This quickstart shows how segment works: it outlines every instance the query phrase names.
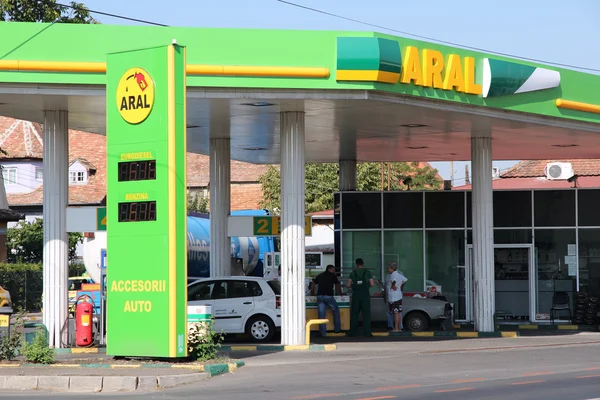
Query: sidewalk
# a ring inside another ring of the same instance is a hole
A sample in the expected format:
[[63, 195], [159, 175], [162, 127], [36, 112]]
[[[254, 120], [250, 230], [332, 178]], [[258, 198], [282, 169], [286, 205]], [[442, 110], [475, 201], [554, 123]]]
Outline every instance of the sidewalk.
[[76, 354], [62, 353], [57, 355], [55, 364], [45, 365], [27, 364], [22, 358], [9, 362], [0, 362], [0, 397], [3, 389], [12, 390], [39, 390], [65, 392], [116, 392], [151, 391], [199, 382], [221, 374], [232, 372], [245, 365], [245, 362], [221, 358], [209, 363], [155, 361], [142, 359], [117, 360], [104, 354]]

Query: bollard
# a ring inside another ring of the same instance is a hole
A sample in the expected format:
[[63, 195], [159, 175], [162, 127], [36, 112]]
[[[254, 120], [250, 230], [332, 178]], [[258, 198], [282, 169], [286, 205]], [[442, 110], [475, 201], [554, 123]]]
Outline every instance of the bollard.
[[305, 343], [307, 346], [310, 345], [310, 328], [312, 325], [319, 324], [327, 323], [330, 321], [327, 319], [312, 319], [307, 322], [306, 327], [306, 339]]

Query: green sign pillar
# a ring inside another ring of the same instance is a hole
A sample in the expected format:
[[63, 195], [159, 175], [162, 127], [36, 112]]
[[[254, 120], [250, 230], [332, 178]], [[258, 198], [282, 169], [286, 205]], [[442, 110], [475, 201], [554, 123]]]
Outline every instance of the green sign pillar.
[[117, 356], [187, 357], [187, 260], [186, 245], [187, 225], [186, 164], [186, 104], [185, 47], [174, 44], [165, 46], [108, 55], [107, 64], [107, 216], [112, 225], [107, 231], [107, 248], [111, 265], [107, 273], [107, 354]]

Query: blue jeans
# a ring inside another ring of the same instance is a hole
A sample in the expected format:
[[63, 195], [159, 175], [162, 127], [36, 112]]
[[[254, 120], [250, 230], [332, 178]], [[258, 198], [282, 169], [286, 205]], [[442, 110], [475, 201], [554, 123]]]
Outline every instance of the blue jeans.
[[[317, 296], [318, 312], [318, 316], [320, 320], [326, 317], [326, 308], [328, 307], [332, 309], [334, 317], [334, 328], [336, 332], [341, 331], [341, 324], [339, 308], [337, 302], [333, 296]], [[326, 335], [326, 324], [319, 324], [319, 330], [321, 335], [324, 336]]]

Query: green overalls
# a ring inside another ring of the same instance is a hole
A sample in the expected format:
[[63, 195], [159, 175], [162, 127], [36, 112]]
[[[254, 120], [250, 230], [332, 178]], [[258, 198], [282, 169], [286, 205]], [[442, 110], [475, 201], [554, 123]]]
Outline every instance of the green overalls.
[[358, 268], [351, 273], [349, 278], [352, 280], [351, 311], [349, 336], [355, 336], [357, 332], [359, 317], [361, 311], [362, 311], [363, 321], [363, 328], [365, 336], [371, 336], [370, 301], [370, 291], [369, 293], [371, 274], [367, 268]]

